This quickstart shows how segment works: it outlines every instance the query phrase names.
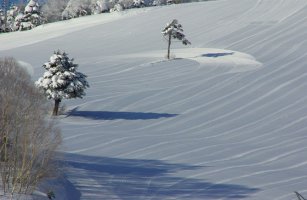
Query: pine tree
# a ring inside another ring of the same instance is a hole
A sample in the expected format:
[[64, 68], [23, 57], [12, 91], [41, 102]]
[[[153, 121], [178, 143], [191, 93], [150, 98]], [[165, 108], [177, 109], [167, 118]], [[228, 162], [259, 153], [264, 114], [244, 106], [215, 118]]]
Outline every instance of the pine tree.
[[48, 71], [44, 73], [43, 77], [39, 78], [36, 82], [37, 87], [43, 90], [48, 99], [53, 99], [55, 103], [53, 111], [53, 115], [58, 115], [58, 111], [60, 102], [64, 99], [78, 98], [82, 98], [85, 94], [84, 90], [89, 87], [89, 85], [86, 79], [87, 76], [80, 72], [77, 72], [78, 64], [73, 64], [73, 59], [69, 59], [67, 54], [58, 50], [58, 51], [53, 54], [50, 58], [49, 62], [46, 63], [42, 66]]
[[91, 7], [91, 13], [94, 14], [98, 14], [109, 11], [109, 7], [108, 3], [109, 4], [107, 0], [97, 0]]
[[14, 5], [13, 4], [7, 12], [7, 25], [8, 31], [15, 31], [16, 28], [14, 27], [15, 21], [15, 19], [20, 12], [20, 9], [16, 6]]
[[24, 30], [28, 30], [33, 28], [37, 26], [42, 24], [44, 21], [43, 17], [41, 16], [40, 7], [38, 3], [38, 0], [30, 0], [26, 6], [24, 12], [25, 13], [20, 13], [15, 19], [15, 23], [16, 29], [21, 31]]
[[172, 22], [167, 24], [167, 25], [162, 31], [163, 36], [165, 37], [168, 42], [168, 47], [167, 58], [170, 59], [170, 53], [171, 39], [177, 39], [181, 41], [185, 45], [191, 44], [185, 37], [185, 36], [183, 33], [182, 25], [178, 23], [178, 20], [174, 19]]
[[145, 3], [144, 0], [133, 0], [133, 7], [138, 8], [145, 7]]
[[120, 12], [124, 10], [124, 6], [120, 3], [116, 3], [113, 8], [110, 9], [110, 12]]

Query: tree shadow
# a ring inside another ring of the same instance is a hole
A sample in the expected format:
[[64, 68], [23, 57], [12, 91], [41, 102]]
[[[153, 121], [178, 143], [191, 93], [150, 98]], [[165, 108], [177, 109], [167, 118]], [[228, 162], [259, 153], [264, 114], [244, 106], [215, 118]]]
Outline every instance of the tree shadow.
[[159, 113], [153, 113], [133, 112], [120, 112], [100, 111], [79, 111], [74, 109], [69, 112], [68, 111], [68, 116], [82, 117], [97, 120], [115, 120], [119, 119], [130, 120], [146, 120], [164, 118], [168, 118], [177, 116], [177, 114]]
[[249, 188], [241, 185], [223, 184], [217, 184], [194, 178], [174, 177], [175, 172], [187, 170], [195, 170], [205, 168], [204, 166], [193, 166], [182, 164], [172, 164], [157, 160], [125, 159], [102, 157], [95, 157], [72, 154], [65, 154], [66, 171], [67, 177], [71, 183], [73, 183], [76, 189], [81, 192], [82, 199], [109, 199], [142, 200], [183, 199], [233, 199], [240, 199], [248, 197], [249, 195], [258, 191], [256, 188]]
[[213, 57], [214, 58], [221, 57], [229, 55], [233, 55], [234, 53], [235, 52], [231, 52], [227, 53], [211, 53], [203, 54], [200, 56], [205, 57]]

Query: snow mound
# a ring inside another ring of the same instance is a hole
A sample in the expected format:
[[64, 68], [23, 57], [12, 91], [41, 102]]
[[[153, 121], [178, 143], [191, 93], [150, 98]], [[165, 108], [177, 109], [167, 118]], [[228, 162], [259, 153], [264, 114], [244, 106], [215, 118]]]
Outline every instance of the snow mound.
[[[181, 49], [176, 49], [172, 50], [172, 58], [181, 59], [188, 59], [196, 61], [200, 66], [214, 67], [215, 66], [221, 66], [225, 67], [229, 69], [228, 73], [237, 73], [255, 70], [262, 68], [262, 63], [256, 60], [253, 56], [246, 53], [235, 51], [223, 49], [207, 48], [183, 48]], [[138, 57], [143, 58], [154, 58], [161, 59], [165, 53], [165, 50], [161, 50], [159, 51], [155, 51], [143, 53], [133, 54], [128, 55], [125, 57], [132, 58]], [[160, 62], [162, 61], [157, 61]]]

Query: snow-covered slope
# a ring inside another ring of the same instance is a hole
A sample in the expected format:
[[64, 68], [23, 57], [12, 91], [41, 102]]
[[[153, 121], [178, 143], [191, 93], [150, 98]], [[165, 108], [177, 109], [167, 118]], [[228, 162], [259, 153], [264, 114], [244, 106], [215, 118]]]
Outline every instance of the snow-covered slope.
[[[65, 185], [69, 194], [59, 193], [58, 197], [64, 199], [125, 199], [129, 200], [202, 199], [215, 199], [284, 200], [295, 199], [293, 191], [298, 191], [307, 196], [307, 71], [306, 67], [307, 59], [307, 0], [219, 0], [213, 1], [133, 10], [120, 14], [105, 14], [45, 25], [31, 31], [0, 35], [0, 56], [12, 56], [33, 66], [35, 81], [43, 72], [42, 64], [47, 61], [53, 51], [59, 49], [67, 51], [80, 65], [79, 70], [88, 75], [90, 86], [84, 99], [65, 101], [66, 105], [70, 111], [67, 116], [60, 117], [63, 132], [65, 157], [67, 164]], [[172, 52], [176, 59], [165, 61], [166, 44], [161, 35], [161, 29], [174, 18], [178, 19], [193, 45], [184, 47], [174, 42]]]

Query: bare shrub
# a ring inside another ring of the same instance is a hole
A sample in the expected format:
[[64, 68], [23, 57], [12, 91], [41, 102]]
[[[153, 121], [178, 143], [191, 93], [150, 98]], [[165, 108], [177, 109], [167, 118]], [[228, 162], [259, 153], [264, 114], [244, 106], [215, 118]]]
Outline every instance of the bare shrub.
[[53, 170], [57, 168], [53, 164], [53, 159], [55, 155], [55, 151], [61, 143], [61, 136], [59, 131], [52, 120], [46, 118], [47, 111], [49, 110], [49, 106], [46, 102], [44, 97], [36, 88], [27, 72], [18, 66], [18, 63], [12, 58], [0, 59], [0, 150], [0, 176], [2, 183], [2, 189], [5, 194], [10, 194], [12, 199], [14, 194], [31, 194], [39, 182], [43, 179], [51, 175]]
[[46, 0], [42, 7], [42, 11], [43, 15], [46, 19], [49, 24], [49, 22], [53, 22], [60, 21], [62, 18], [62, 13], [65, 9], [69, 1], [70, 0]]

